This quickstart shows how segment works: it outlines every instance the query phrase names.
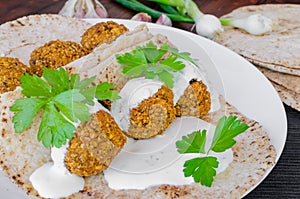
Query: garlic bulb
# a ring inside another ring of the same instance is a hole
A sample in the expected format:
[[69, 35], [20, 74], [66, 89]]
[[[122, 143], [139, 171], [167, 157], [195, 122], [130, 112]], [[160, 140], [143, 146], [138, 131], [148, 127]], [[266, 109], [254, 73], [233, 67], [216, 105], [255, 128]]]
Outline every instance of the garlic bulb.
[[64, 6], [59, 12], [60, 15], [77, 17], [80, 18], [104, 18], [108, 17], [108, 16], [107, 12], [104, 6], [97, 0], [68, 0], [65, 4]]

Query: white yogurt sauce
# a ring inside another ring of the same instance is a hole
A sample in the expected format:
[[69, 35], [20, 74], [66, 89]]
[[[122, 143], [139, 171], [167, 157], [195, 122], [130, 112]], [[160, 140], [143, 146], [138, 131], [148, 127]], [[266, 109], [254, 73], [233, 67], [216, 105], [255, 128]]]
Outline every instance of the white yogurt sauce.
[[[58, 198], [67, 197], [81, 190], [83, 190], [85, 181], [84, 181], [83, 177], [78, 176], [69, 172], [65, 166], [64, 161], [65, 155], [67, 151], [68, 142], [60, 148], [52, 147], [51, 150], [51, 157], [53, 161], [45, 164], [33, 172], [29, 179], [34, 187], [38, 192], [40, 196], [47, 198]], [[89, 113], [95, 113], [100, 110], [108, 111], [101, 104], [94, 100], [95, 104], [94, 106], [89, 106]], [[74, 124], [77, 128], [80, 123], [79, 122]]]
[[67, 144], [58, 149], [54, 147], [51, 149], [51, 157], [54, 162], [44, 164], [44, 165], [33, 172], [29, 179], [34, 187], [38, 192], [40, 196], [47, 198], [56, 198], [67, 197], [72, 194], [76, 193], [84, 188], [84, 180], [83, 178], [69, 172], [66, 168], [64, 164], [64, 160], [65, 154], [68, 146], [68, 142]]
[[[183, 165], [186, 160], [201, 156], [201, 154], [180, 154], [177, 152], [175, 142], [181, 139], [183, 135], [186, 135], [196, 130], [203, 129], [208, 129], [207, 136], [206, 151], [208, 148], [212, 140], [214, 129], [215, 127], [197, 118], [191, 117], [182, 117], [177, 119], [172, 123], [171, 127], [166, 130], [163, 136], [159, 136], [155, 138], [144, 140], [138, 140], [128, 139], [128, 141], [123, 149], [112, 162], [109, 168], [103, 172], [110, 188], [117, 190], [124, 189], [144, 189], [150, 186], [163, 184], [180, 185], [186, 185], [194, 182], [192, 177], [185, 178], [182, 169], [183, 171]], [[233, 153], [231, 149], [221, 153], [211, 153], [210, 155], [216, 156], [219, 162], [219, 166], [217, 169], [217, 173], [224, 171], [233, 160]]]

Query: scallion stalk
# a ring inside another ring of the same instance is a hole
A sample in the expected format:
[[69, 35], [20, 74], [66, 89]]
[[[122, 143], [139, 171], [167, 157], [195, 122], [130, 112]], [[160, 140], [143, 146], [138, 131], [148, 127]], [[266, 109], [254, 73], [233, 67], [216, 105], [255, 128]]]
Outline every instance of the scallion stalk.
[[221, 18], [219, 19], [222, 25], [225, 26], [232, 26], [232, 20], [224, 18]]
[[192, 18], [184, 16], [177, 14], [171, 14], [158, 11], [147, 6], [137, 1], [133, 0], [114, 0], [124, 6], [129, 8], [138, 12], [144, 12], [150, 15], [155, 18], [158, 18], [163, 14], [167, 15], [170, 19], [174, 21], [187, 22], [194, 22], [194, 20]]
[[160, 7], [166, 12], [170, 14], [179, 14], [179, 13], [174, 7], [167, 5], [163, 4], [159, 4]]
[[183, 0], [151, 0], [149, 1], [155, 2], [157, 3], [166, 5], [176, 7], [185, 7], [185, 1]]

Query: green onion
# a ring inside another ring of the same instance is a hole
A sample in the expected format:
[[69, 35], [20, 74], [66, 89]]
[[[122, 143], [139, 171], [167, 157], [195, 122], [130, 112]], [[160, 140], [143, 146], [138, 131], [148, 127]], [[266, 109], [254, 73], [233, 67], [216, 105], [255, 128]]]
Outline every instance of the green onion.
[[225, 26], [232, 26], [232, 20], [224, 18], [221, 18], [219, 19], [222, 25]]
[[163, 14], [167, 15], [170, 19], [174, 21], [187, 22], [193, 22], [195, 21], [191, 18], [177, 14], [171, 14], [158, 11], [147, 6], [135, 0], [114, 0], [118, 3], [133, 10], [140, 12], [144, 12], [150, 15], [155, 18], [158, 18]]
[[179, 10], [185, 10], [191, 18], [192, 17], [196, 22], [196, 18], [197, 18], [204, 14], [199, 10], [199, 9], [197, 5], [194, 1], [190, 0], [191, 1], [179, 0], [152, 0], [150, 1], [156, 2], [160, 4], [162, 4], [175, 7]]
[[159, 4], [160, 7], [166, 12], [170, 14], [179, 14], [177, 10], [175, 9], [174, 8], [174, 7], [162, 4]]

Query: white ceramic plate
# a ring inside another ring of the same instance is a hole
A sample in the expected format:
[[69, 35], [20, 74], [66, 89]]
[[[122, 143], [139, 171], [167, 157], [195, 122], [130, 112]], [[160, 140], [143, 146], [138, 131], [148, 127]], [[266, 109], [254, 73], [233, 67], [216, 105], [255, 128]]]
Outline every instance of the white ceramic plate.
[[[186, 31], [159, 25], [151, 24], [147, 24], [153, 34], [160, 33], [168, 36], [169, 40], [177, 46], [182, 51], [187, 51], [191, 53], [193, 57], [199, 60], [207, 68], [208, 76], [213, 86], [221, 93], [225, 96], [226, 101], [234, 105], [237, 109], [248, 117], [253, 119], [262, 124], [269, 134], [272, 144], [276, 149], [277, 155], [276, 160], [277, 162], [283, 150], [285, 144], [287, 133], [287, 121], [285, 111], [282, 103], [277, 93], [268, 80], [250, 63], [232, 51], [214, 42]], [[21, 190], [20, 190], [13, 184], [0, 172], [0, 194], [1, 198], [19, 199], [24, 198], [30, 198]], [[140, 22], [113, 19], [118, 23], [122, 23], [131, 29], [140, 24]], [[102, 21], [98, 19], [89, 19], [88, 22], [93, 23]], [[245, 195], [255, 188], [259, 183], [251, 189]], [[264, 177], [268, 175], [271, 170], [269, 170]]]

